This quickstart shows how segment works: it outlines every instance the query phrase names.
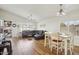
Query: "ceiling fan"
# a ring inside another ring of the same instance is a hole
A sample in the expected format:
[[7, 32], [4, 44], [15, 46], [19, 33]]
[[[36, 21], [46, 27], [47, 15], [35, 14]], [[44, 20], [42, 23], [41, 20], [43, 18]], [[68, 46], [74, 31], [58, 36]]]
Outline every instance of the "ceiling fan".
[[65, 13], [63, 8], [63, 4], [59, 4], [60, 9], [59, 10], [57, 13], [57, 16], [62, 16], [67, 14]]

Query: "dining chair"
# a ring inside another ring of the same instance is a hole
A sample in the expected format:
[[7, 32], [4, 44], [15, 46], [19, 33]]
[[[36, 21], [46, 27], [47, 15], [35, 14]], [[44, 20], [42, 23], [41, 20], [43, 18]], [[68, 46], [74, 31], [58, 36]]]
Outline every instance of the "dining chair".
[[66, 34], [69, 36], [69, 40], [67, 42], [67, 48], [70, 52], [70, 55], [74, 54], [73, 53], [74, 41], [74, 36], [71, 34]]
[[44, 44], [44, 47], [49, 46], [50, 48], [50, 36], [49, 32], [45, 32]]
[[63, 47], [62, 49], [63, 45], [63, 42], [61, 38], [59, 37], [59, 33], [52, 33], [51, 36], [50, 45], [50, 49], [52, 53], [52, 49], [55, 48], [58, 56], [60, 50], [62, 52]]
[[[73, 49], [74, 41], [73, 37], [71, 33], [65, 33], [59, 36], [63, 39], [63, 44], [62, 48], [64, 49], [64, 54], [67, 55], [70, 51], [70, 55], [72, 55]], [[68, 51], [69, 51], [69, 52], [68, 53]]]

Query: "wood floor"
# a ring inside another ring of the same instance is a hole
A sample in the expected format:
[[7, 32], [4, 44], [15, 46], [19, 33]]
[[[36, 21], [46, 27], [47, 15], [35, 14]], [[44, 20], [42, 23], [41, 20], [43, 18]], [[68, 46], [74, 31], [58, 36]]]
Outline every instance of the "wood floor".
[[[27, 39], [19, 38], [15, 38], [11, 39], [12, 43], [13, 55], [56, 55], [56, 51], [53, 49], [52, 53], [48, 47], [44, 47], [44, 40], [36, 40], [33, 38], [25, 38]], [[74, 54], [79, 54], [79, 47], [75, 46], [74, 49]], [[60, 54], [61, 54], [61, 53], [60, 52]]]

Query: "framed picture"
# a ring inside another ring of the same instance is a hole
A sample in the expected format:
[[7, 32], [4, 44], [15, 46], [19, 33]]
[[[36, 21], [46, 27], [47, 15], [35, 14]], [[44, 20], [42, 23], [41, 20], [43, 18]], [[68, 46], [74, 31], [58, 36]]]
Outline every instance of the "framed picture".
[[12, 25], [12, 21], [4, 21], [4, 26], [9, 27]]

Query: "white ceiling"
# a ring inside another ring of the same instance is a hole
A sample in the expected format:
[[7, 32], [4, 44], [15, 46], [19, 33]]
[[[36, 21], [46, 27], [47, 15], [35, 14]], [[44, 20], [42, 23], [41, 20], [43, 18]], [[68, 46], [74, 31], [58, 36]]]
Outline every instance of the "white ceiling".
[[[50, 17], [56, 16], [57, 11], [59, 10], [59, 4], [0, 4], [0, 8], [5, 10], [9, 11], [18, 15], [26, 18], [31, 14], [33, 15], [32, 18], [35, 19], [42, 19]], [[78, 9], [79, 9], [79, 4], [63, 4], [63, 8], [66, 13], [71, 13], [69, 12], [74, 11]]]

